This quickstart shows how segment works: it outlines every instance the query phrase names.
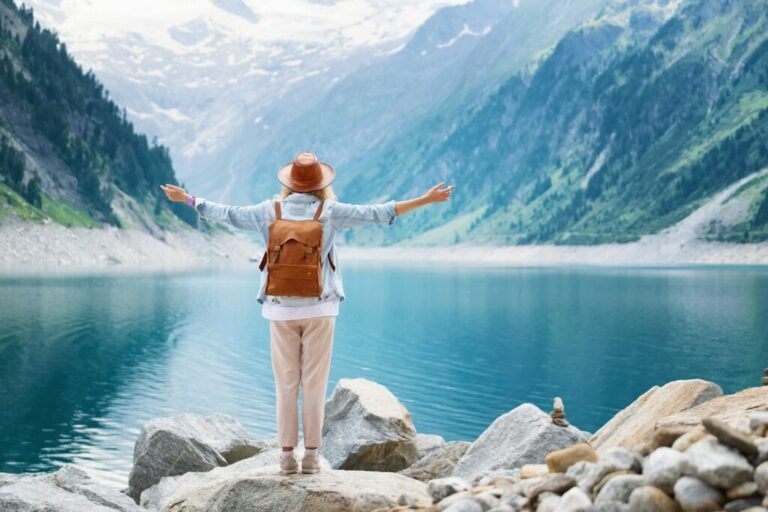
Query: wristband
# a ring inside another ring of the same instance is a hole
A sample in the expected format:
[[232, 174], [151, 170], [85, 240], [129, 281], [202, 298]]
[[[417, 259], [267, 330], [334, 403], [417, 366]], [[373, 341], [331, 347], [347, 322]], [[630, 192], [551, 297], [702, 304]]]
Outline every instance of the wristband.
[[186, 204], [189, 206], [194, 207], [196, 198], [192, 195], [188, 195], [185, 201], [185, 205]]

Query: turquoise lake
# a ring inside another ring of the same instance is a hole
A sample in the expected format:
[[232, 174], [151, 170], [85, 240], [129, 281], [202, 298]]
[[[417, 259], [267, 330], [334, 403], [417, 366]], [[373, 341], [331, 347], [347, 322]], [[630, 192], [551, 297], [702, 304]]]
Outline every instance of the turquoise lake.
[[[527, 401], [549, 411], [553, 396], [562, 396], [570, 422], [591, 433], [649, 387], [675, 379], [700, 378], [716, 381], [727, 393], [758, 384], [768, 360], [768, 271], [765, 267], [611, 268], [492, 268], [448, 266], [386, 267], [346, 263], [343, 271], [347, 297], [337, 324], [328, 395], [341, 377], [365, 377], [386, 385], [411, 412], [418, 432], [441, 434], [446, 440], [475, 439], [496, 417]], [[200, 272], [196, 273], [80, 277], [0, 279], [0, 472], [46, 471], [70, 462], [81, 466], [100, 481], [119, 487], [126, 485], [135, 440], [143, 423], [154, 417], [184, 412], [232, 414], [259, 439], [275, 436], [274, 393], [267, 326], [256, 300], [258, 272]]]

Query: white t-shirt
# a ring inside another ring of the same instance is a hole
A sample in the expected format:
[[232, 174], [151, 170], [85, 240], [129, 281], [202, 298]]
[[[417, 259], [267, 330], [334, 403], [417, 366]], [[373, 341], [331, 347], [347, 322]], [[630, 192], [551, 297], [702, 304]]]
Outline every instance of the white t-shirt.
[[262, 304], [262, 316], [267, 319], [272, 320], [294, 320], [326, 316], [338, 316], [340, 301], [339, 299], [334, 299], [306, 306], [294, 306], [292, 307], [279, 305], [266, 301]]

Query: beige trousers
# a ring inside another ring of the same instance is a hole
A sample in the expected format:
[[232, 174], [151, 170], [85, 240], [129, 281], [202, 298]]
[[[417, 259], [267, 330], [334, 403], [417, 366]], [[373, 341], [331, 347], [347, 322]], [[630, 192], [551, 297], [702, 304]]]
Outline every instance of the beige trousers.
[[300, 385], [302, 392], [302, 423], [305, 447], [321, 447], [325, 400], [331, 360], [335, 315], [296, 320], [270, 320], [271, 354], [276, 392], [277, 426], [278, 441], [281, 447], [296, 447], [298, 443], [298, 396]]

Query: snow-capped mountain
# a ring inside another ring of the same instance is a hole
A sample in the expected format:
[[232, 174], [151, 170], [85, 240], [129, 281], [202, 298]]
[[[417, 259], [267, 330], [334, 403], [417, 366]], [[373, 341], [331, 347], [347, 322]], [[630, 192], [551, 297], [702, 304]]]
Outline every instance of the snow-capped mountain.
[[[283, 0], [273, 1], [241, 0], [179, 0], [175, 1], [135, 0], [129, 3], [118, 0], [27, 0], [42, 24], [57, 31], [69, 50], [85, 68], [92, 68], [118, 104], [123, 105], [138, 130], [157, 136], [160, 142], [169, 146], [179, 177], [202, 192], [228, 197], [240, 168], [247, 173], [254, 165], [232, 153], [232, 140], [248, 145], [248, 138], [257, 138], [271, 129], [265, 111], [279, 101], [281, 115], [289, 116], [318, 100], [328, 88], [371, 59], [399, 49], [409, 35], [442, 5], [462, 3], [458, 0], [430, 0], [413, 3], [406, 0]], [[306, 79], [314, 77], [311, 88], [304, 86]]]

